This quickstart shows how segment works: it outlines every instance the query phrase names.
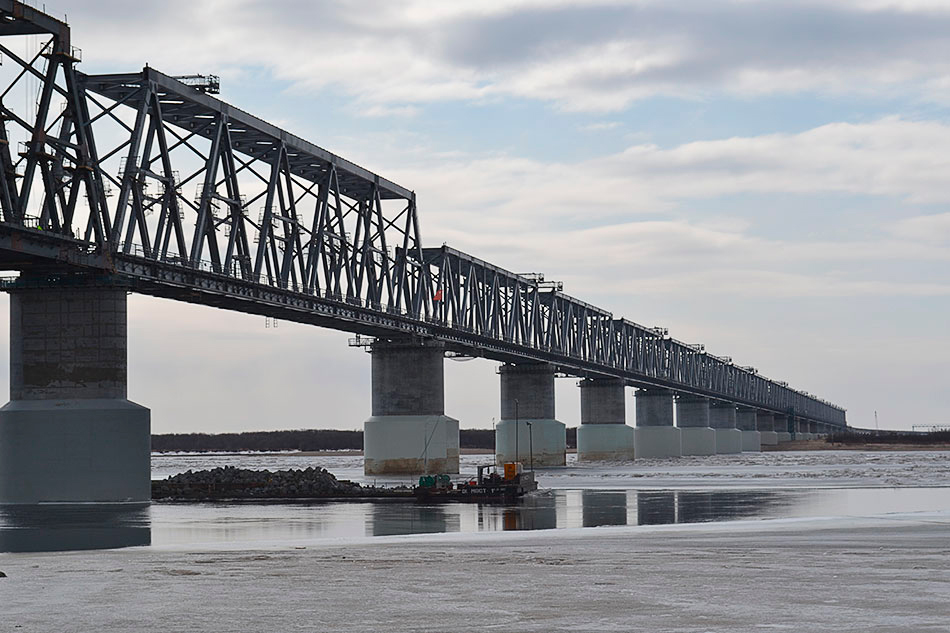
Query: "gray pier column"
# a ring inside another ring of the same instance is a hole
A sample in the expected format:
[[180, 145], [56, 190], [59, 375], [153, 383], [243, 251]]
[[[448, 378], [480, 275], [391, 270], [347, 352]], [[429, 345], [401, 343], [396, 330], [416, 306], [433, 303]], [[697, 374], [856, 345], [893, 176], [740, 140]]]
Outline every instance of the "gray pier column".
[[761, 451], [761, 436], [756, 424], [757, 418], [757, 413], [755, 409], [739, 408], [736, 417], [736, 425], [742, 434], [742, 452], [757, 452]]
[[647, 458], [677, 457], [682, 456], [681, 429], [674, 427], [674, 414], [673, 393], [665, 389], [638, 389], [635, 394], [636, 417], [635, 438], [635, 453], [638, 458]]
[[713, 401], [710, 405], [709, 415], [710, 425], [714, 430], [716, 435], [716, 454], [736, 454], [742, 452], [742, 433], [737, 427], [737, 410], [735, 404], [719, 401]]
[[127, 297], [125, 288], [79, 285], [86, 283], [78, 278], [73, 286], [12, 290], [10, 301], [10, 402], [0, 409], [0, 503], [15, 504], [98, 502], [105, 503], [147, 503], [150, 499], [150, 411], [127, 400]]
[[813, 437], [809, 431], [809, 423], [804, 420], [796, 418], [794, 424], [795, 440], [811, 440]]
[[778, 444], [778, 436], [774, 429], [774, 418], [773, 414], [760, 411], [756, 413], [756, 427], [760, 434], [761, 446], [774, 446]]
[[689, 395], [679, 395], [676, 400], [677, 425], [681, 432], [682, 455], [716, 455], [716, 433], [710, 426], [710, 404], [708, 398]]
[[774, 417], [774, 429], [776, 433], [778, 443], [785, 443], [791, 441], [792, 437], [791, 430], [792, 419], [788, 415], [780, 414], [776, 414]]
[[532, 462], [535, 467], [562, 466], [566, 463], [566, 426], [555, 419], [555, 367], [545, 363], [527, 363], [523, 364], [505, 364], [499, 367], [501, 420], [496, 427], [496, 463], [520, 461], [527, 466]]
[[632, 460], [634, 456], [634, 429], [625, 424], [625, 385], [623, 380], [617, 379], [600, 378], [598, 379], [584, 379], [580, 383], [581, 424], [577, 431], [577, 457], [579, 461], [604, 460]]
[[364, 424], [364, 474], [396, 474], [457, 473], [459, 469], [459, 422], [444, 414], [444, 344], [437, 341], [414, 339], [376, 341], [371, 345], [372, 367], [372, 415]]

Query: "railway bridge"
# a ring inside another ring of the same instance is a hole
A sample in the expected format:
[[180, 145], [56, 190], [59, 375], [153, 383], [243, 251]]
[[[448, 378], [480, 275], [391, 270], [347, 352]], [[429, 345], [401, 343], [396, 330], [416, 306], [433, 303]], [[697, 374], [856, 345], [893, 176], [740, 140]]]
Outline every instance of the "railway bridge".
[[[738, 452], [846, 427], [845, 409], [670, 336], [666, 329], [644, 326], [568, 295], [539, 275], [518, 274], [448, 246], [424, 246], [414, 192], [216, 98], [218, 83], [214, 76], [172, 77], [148, 67], [134, 73], [87, 75], [78, 70], [82, 52], [72, 44], [68, 25], [16, 0], [0, 0], [0, 268], [12, 273], [1, 285], [11, 295], [10, 400], [0, 411], [0, 503], [92, 501], [146, 501], [149, 497], [149, 409], [127, 400], [127, 294], [135, 292], [350, 332], [371, 351], [373, 415], [364, 423], [366, 473], [458, 472], [458, 421], [445, 415], [442, 362], [446, 355], [482, 357], [500, 362], [501, 400], [496, 459], [526, 458], [529, 445], [536, 465], [564, 464], [566, 427], [555, 416], [554, 381], [559, 374], [579, 378], [582, 411], [578, 439], [579, 460]], [[625, 425], [626, 387], [635, 388], [636, 427]]]

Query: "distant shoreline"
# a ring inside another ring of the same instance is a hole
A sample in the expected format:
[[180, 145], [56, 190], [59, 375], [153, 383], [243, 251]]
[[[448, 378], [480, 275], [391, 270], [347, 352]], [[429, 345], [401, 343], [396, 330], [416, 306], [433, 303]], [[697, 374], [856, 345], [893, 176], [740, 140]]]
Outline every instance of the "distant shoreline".
[[[790, 441], [777, 446], [762, 446], [762, 452], [832, 451], [837, 450], [873, 452], [926, 451], [950, 451], [950, 443], [929, 445], [909, 444], [854, 444], [830, 443], [823, 440]], [[276, 457], [329, 457], [344, 456], [363, 457], [363, 450], [285, 451], [268, 451], [241, 450], [237, 451], [152, 451], [153, 457], [174, 457], [181, 454], [189, 455], [210, 453], [224, 456], [252, 453], [257, 456]], [[494, 455], [493, 449], [464, 448], [459, 451], [463, 455]], [[567, 448], [566, 454], [575, 454], [577, 449]]]
[[802, 440], [786, 442], [776, 446], [761, 446], [762, 452], [803, 451], [819, 451], [842, 450], [877, 452], [894, 451], [943, 451], [950, 450], [950, 443], [921, 444], [905, 443], [852, 443], [830, 442], [822, 440]]

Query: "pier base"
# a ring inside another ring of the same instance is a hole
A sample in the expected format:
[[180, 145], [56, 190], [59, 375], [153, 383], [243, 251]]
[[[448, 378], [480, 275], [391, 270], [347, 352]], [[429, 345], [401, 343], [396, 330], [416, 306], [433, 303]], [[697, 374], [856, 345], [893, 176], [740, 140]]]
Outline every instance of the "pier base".
[[760, 452], [762, 443], [761, 440], [761, 436], [759, 431], [741, 431], [742, 437], [742, 452]]
[[89, 282], [82, 276], [67, 280], [69, 286], [13, 290], [10, 302], [10, 402], [0, 409], [0, 504], [73, 503], [148, 503], [150, 499], [150, 410], [127, 400], [127, 289]]
[[556, 420], [503, 420], [496, 425], [496, 436], [495, 458], [497, 464], [519, 461], [527, 468], [533, 462], [533, 467], [549, 467], [564, 466], [566, 462], [566, 425]]
[[0, 409], [0, 502], [7, 504], [63, 503], [98, 503], [147, 502], [150, 498], [150, 411], [127, 400], [97, 399], [54, 400], [22, 400], [10, 402]]
[[577, 453], [578, 461], [602, 461], [633, 460], [635, 456], [635, 449], [634, 428], [623, 424], [581, 424], [577, 430]]
[[423, 416], [372, 416], [364, 422], [364, 473], [373, 475], [394, 474], [459, 473], [459, 421], [444, 415]]
[[637, 459], [648, 458], [661, 458], [678, 457], [682, 456], [681, 429], [672, 426], [638, 427], [634, 428], [634, 438], [635, 452]]

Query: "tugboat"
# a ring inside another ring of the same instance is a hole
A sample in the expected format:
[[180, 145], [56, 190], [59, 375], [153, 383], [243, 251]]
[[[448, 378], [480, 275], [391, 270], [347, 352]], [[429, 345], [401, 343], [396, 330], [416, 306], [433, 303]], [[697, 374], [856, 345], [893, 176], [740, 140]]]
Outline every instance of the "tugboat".
[[454, 484], [448, 475], [442, 474], [433, 476], [427, 475], [420, 477], [419, 483], [413, 490], [417, 499], [428, 501], [472, 501], [477, 502], [492, 501], [513, 502], [528, 493], [537, 490], [538, 486], [533, 470], [525, 472], [520, 462], [504, 463], [502, 472], [493, 464], [477, 466], [477, 479], [466, 480]]

